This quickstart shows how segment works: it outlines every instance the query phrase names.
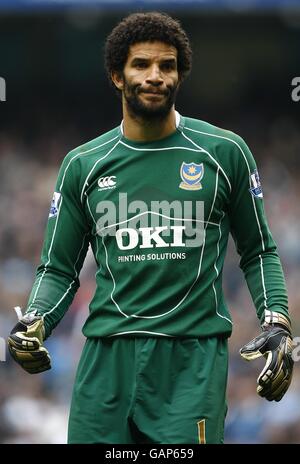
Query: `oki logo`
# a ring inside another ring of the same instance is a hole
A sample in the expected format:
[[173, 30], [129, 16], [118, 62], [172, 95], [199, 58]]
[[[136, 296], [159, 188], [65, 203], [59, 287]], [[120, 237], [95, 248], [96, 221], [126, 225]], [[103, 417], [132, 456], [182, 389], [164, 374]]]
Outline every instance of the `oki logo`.
[[105, 177], [101, 177], [98, 181], [99, 190], [103, 190], [108, 189], [115, 188], [116, 182], [114, 179], [116, 179], [116, 176], [107, 176]]
[[185, 228], [185, 226], [172, 226], [168, 229], [171, 229], [172, 241], [171, 243], [167, 243], [161, 236], [160, 234], [169, 228], [166, 226], [159, 226], [157, 227], [146, 227], [137, 229], [131, 228], [122, 228], [117, 230], [116, 235], [117, 244], [120, 250], [127, 250], [135, 248], [139, 245], [139, 248], [151, 248], [155, 247], [159, 248], [166, 247], [183, 247], [187, 246], [183, 242], [183, 231]]

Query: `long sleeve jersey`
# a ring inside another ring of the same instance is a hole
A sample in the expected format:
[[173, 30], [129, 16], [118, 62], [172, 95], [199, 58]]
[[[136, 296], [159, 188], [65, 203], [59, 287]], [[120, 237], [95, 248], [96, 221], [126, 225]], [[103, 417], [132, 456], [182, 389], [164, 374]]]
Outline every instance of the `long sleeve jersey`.
[[51, 206], [41, 260], [26, 310], [44, 316], [47, 337], [68, 309], [79, 286], [79, 274], [90, 243], [97, 264], [96, 289], [83, 330], [85, 337], [135, 336], [201, 337], [216, 336], [231, 336], [232, 322], [222, 291], [222, 273], [229, 233], [233, 236], [240, 258], [240, 266], [244, 273], [259, 319], [263, 321], [266, 309], [288, 315], [288, 304], [282, 267], [265, 216], [261, 187], [254, 158], [246, 144], [238, 135], [200, 120], [180, 116], [177, 112], [177, 130], [163, 139], [150, 142], [131, 141], [124, 136], [121, 125], [68, 153], [61, 166]]

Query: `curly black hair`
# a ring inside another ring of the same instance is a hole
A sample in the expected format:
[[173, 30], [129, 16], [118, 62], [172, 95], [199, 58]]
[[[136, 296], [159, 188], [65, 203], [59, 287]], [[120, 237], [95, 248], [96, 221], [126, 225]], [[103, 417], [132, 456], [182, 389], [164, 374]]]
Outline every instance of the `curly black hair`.
[[189, 40], [179, 21], [172, 18], [168, 14], [157, 12], [149, 12], [145, 13], [134, 13], [124, 18], [112, 31], [108, 37], [105, 44], [105, 66], [108, 77], [111, 82], [111, 72], [114, 71], [122, 73], [128, 56], [130, 46], [137, 43], [159, 41], [174, 46], [177, 50], [178, 72], [180, 81], [183, 81], [186, 76], [190, 73], [192, 65], [192, 52]]

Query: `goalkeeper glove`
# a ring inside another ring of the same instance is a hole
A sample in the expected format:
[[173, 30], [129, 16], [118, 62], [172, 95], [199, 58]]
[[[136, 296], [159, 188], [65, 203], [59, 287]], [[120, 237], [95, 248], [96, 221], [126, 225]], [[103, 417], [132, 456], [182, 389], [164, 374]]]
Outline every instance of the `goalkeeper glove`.
[[51, 368], [51, 360], [47, 349], [42, 346], [45, 335], [44, 323], [42, 317], [29, 313], [21, 318], [14, 328], [12, 330], [8, 339], [8, 345], [10, 353], [14, 360], [26, 371], [32, 374], [42, 372]]
[[284, 315], [266, 310], [265, 315], [265, 322], [262, 327], [263, 332], [240, 349], [240, 353], [243, 358], [247, 360], [252, 360], [264, 356], [266, 359], [266, 363], [263, 369], [257, 379], [257, 392], [261, 397], [265, 397], [269, 401], [280, 401], [286, 392], [292, 380], [293, 367], [291, 330], [290, 323]]

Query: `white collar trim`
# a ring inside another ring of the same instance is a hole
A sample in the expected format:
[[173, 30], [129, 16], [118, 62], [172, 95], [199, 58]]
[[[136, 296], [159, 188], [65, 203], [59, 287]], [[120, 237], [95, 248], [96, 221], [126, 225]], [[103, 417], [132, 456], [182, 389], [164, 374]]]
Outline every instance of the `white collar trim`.
[[[177, 129], [180, 123], [180, 114], [175, 109], [175, 121], [176, 129]], [[124, 123], [122, 119], [120, 126], [120, 130], [122, 134], [123, 135], [124, 135], [124, 131], [123, 127]]]

